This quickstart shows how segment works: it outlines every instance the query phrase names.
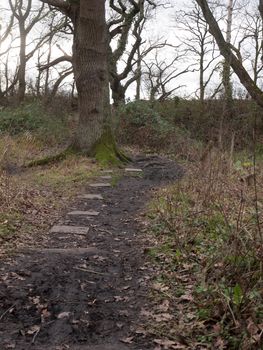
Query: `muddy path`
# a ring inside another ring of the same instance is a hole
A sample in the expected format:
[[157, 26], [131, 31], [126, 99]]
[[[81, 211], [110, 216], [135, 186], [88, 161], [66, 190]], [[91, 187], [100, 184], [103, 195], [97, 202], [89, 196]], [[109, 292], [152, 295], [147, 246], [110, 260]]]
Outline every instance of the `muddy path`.
[[[152, 190], [171, 181], [176, 181], [182, 174], [182, 169], [170, 160], [153, 157], [151, 158], [137, 158], [131, 167], [143, 169], [142, 173], [123, 172], [112, 187], [92, 188], [89, 184], [82, 194], [100, 194], [103, 198], [86, 199], [78, 198], [70, 206], [58, 225], [76, 227], [76, 232], [51, 232], [34, 246], [24, 250], [5, 261], [0, 262], [0, 349], [48, 349], [52, 350], [73, 349], [101, 350], [154, 349], [151, 340], [138, 333], [137, 329], [143, 321], [140, 313], [147, 303], [147, 288], [149, 284], [148, 275], [144, 268], [144, 239], [139, 229], [138, 216], [150, 198]], [[94, 179], [95, 183], [108, 182], [109, 173], [103, 173], [103, 178]], [[93, 215], [68, 214], [70, 211], [93, 211]]]

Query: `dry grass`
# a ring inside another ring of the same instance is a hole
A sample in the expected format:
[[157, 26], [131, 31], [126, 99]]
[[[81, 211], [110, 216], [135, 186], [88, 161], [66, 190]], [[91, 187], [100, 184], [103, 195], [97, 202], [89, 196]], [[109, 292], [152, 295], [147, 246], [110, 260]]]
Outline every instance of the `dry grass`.
[[76, 193], [80, 191], [82, 186], [88, 182], [98, 169], [96, 165], [89, 159], [79, 156], [69, 156], [60, 163], [23, 170], [18, 166], [23, 164], [30, 159], [42, 157], [57, 151], [57, 147], [50, 149], [43, 143], [31, 136], [25, 134], [17, 137], [6, 136], [1, 139], [0, 146], [0, 243], [0, 256], [9, 252], [24, 244], [35, 244], [41, 236], [47, 232], [49, 228], [59, 217], [64, 208], [69, 205], [72, 198]]
[[[251, 162], [238, 162], [233, 165], [228, 156], [209, 150], [199, 163], [189, 165], [187, 176], [178, 184], [161, 191], [150, 212], [150, 230], [155, 233], [153, 241], [156, 245], [150, 250], [150, 254], [159, 266], [158, 280], [169, 287], [166, 292], [173, 307], [170, 311], [174, 315], [173, 322], [161, 325], [163, 335], [174, 341], [175, 333], [184, 336], [185, 345], [181, 344], [183, 349], [260, 349], [263, 345], [263, 229], [262, 225], [263, 191], [262, 167], [258, 165], [256, 169], [256, 184], [254, 180], [254, 168]], [[160, 299], [160, 293], [154, 293], [156, 298]], [[160, 332], [160, 324], [155, 332]]]

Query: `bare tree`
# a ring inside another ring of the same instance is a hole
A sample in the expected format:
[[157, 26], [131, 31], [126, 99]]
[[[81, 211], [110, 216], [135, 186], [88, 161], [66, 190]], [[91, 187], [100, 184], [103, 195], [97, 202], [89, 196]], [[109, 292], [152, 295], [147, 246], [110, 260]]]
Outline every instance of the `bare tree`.
[[[155, 1], [146, 0], [109, 0], [110, 14], [107, 26], [109, 39], [108, 44], [109, 77], [114, 103], [116, 105], [125, 101], [125, 94], [129, 86], [134, 82], [139, 81], [141, 73], [138, 68], [137, 62], [142, 60], [150, 51], [157, 47], [163, 47], [164, 44], [157, 41], [143, 48], [141, 46], [144, 42], [142, 38], [142, 32], [146, 21], [151, 10], [156, 7]], [[53, 66], [66, 62], [72, 62], [72, 58], [71, 54], [62, 53], [64, 54], [40, 66], [41, 71], [48, 69]], [[140, 47], [140, 56], [136, 56]], [[110, 45], [114, 40], [114, 46]]]
[[[109, 46], [109, 60], [110, 80], [113, 100], [115, 105], [125, 102], [125, 95], [126, 91], [131, 84], [139, 79], [141, 73], [138, 67], [145, 54], [145, 50], [141, 53], [141, 47], [143, 42], [142, 33], [145, 23], [151, 12], [156, 6], [156, 2], [147, 0], [117, 0], [119, 1], [110, 0], [110, 6], [112, 10], [111, 18], [108, 22], [108, 28], [110, 41], [114, 40], [118, 42], [115, 49]], [[133, 68], [137, 65], [137, 69]], [[127, 50], [127, 45], [130, 48]], [[138, 52], [140, 53], [138, 57]], [[122, 63], [120, 67], [120, 62]]]
[[217, 22], [213, 15], [209, 6], [206, 0], [195, 0], [199, 5], [202, 10], [205, 19], [209, 25], [210, 31], [214, 37], [221, 53], [225, 59], [229, 59], [232, 68], [238, 77], [240, 81], [244, 86], [253, 99], [261, 106], [263, 107], [263, 93], [260, 88], [256, 85], [254, 81], [250, 76], [248, 72], [243, 65], [239, 50], [232, 45], [227, 43]]
[[160, 60], [158, 57], [158, 51], [156, 50], [155, 56], [153, 61], [149, 62], [144, 61], [145, 69], [144, 75], [144, 79], [146, 87], [149, 92], [149, 99], [152, 101], [157, 100], [162, 101], [172, 96], [174, 92], [184, 85], [179, 85], [175, 87], [171, 87], [169, 84], [180, 76], [190, 71], [189, 67], [184, 68], [186, 69], [179, 70], [175, 63], [179, 63], [178, 62], [182, 56], [177, 53], [175, 57], [167, 64], [167, 59]]
[[209, 27], [205, 20], [201, 10], [197, 3], [193, 0], [191, 6], [185, 10], [181, 10], [177, 13], [175, 18], [176, 22], [176, 27], [179, 31], [187, 33], [185, 38], [182, 34], [178, 38], [184, 46], [180, 51], [184, 50], [185, 56], [191, 55], [191, 62], [196, 60], [199, 74], [199, 87], [196, 93], [197, 94], [202, 105], [204, 102], [206, 89], [212, 78], [219, 66], [219, 62], [218, 59], [220, 55], [216, 49], [214, 40], [209, 31]]
[[262, 44], [263, 32], [262, 19], [257, 7], [255, 9], [253, 3], [250, 11], [246, 9], [243, 17], [241, 29], [243, 30], [242, 38], [239, 43], [239, 50], [242, 51], [242, 56], [250, 62], [253, 73], [253, 79], [256, 85], [260, 79], [263, 68], [262, 59]]
[[[2, 51], [3, 44], [8, 38], [12, 33], [12, 31], [14, 23], [14, 17], [12, 13], [6, 24], [6, 26], [4, 23], [0, 23], [0, 57], [2, 57], [6, 54], [8, 58], [11, 47], [11, 45], [9, 45], [3, 50]], [[5, 68], [2, 72], [0, 67], [0, 99], [2, 100], [8, 90], [9, 84], [8, 77], [7, 79], [8, 70], [7, 66], [8, 60], [4, 63]], [[3, 85], [3, 81], [5, 81], [4, 88]]]
[[13, 15], [18, 22], [19, 34], [20, 45], [19, 50], [20, 50], [19, 54], [20, 62], [19, 60], [18, 79], [18, 103], [24, 100], [26, 88], [26, 66], [28, 61], [34, 54], [37, 50], [44, 42], [45, 38], [39, 39], [36, 45], [27, 53], [27, 39], [29, 34], [37, 23], [48, 14], [44, 10], [44, 4], [33, 9], [32, 0], [8, 0]]
[[[14, 16], [15, 15], [11, 14], [6, 25], [4, 25], [4, 23], [0, 23], [0, 56], [4, 55], [5, 54], [9, 51], [9, 48], [5, 49], [7, 50], [2, 51], [2, 45], [10, 35], [12, 31], [14, 23]], [[4, 20], [0, 19], [1, 21], [2, 22]]]
[[[50, 94], [51, 91], [58, 91], [58, 85], [57, 87], [58, 82], [62, 83], [64, 75], [64, 79], [71, 74], [64, 74], [65, 71], [70, 70], [72, 71], [72, 52], [68, 53], [61, 46], [68, 46], [67, 43], [71, 43], [73, 34], [71, 25], [67, 16], [59, 16], [58, 11], [52, 11], [46, 20], [46, 25], [49, 29], [48, 34], [47, 41], [42, 51], [41, 60], [38, 60], [37, 69], [38, 67], [39, 72], [38, 76], [41, 76], [42, 88], [43, 93], [45, 97], [46, 102], [49, 103], [52, 95], [53, 97], [53, 93]], [[54, 57], [54, 47], [59, 50], [63, 54], [57, 58], [57, 49]], [[55, 83], [54, 83], [54, 78], [52, 73], [56, 74]], [[54, 86], [52, 88], [51, 86], [53, 82]], [[54, 89], [55, 85], [57, 88]]]

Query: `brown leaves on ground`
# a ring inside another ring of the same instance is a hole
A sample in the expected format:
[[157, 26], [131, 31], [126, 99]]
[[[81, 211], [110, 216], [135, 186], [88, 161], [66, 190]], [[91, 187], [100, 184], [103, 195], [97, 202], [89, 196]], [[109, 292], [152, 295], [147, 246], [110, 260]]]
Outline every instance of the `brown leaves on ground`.
[[154, 266], [154, 274], [157, 281], [152, 283], [152, 299], [155, 305], [150, 311], [143, 311], [144, 317], [148, 319], [147, 331], [156, 337], [157, 349], [216, 349], [220, 350], [236, 348], [243, 350], [257, 350], [263, 346], [262, 307], [263, 302], [262, 267], [262, 235], [263, 181], [261, 163], [256, 167], [257, 187], [239, 179], [253, 176], [253, 163], [239, 164], [230, 169], [225, 155], [215, 155], [203, 168], [202, 164], [189, 165], [187, 177], [180, 183], [160, 191], [156, 201], [151, 205], [150, 220], [143, 219], [144, 229], [151, 233], [149, 247], [145, 253], [149, 255]]
[[34, 245], [36, 241], [43, 241], [46, 234], [53, 223], [58, 220], [64, 207], [68, 205], [70, 200], [76, 193], [80, 191], [81, 186], [86, 183], [96, 169], [96, 165], [88, 159], [84, 157], [74, 157], [72, 156], [57, 164], [48, 165], [43, 167], [32, 168], [25, 171], [19, 170], [12, 175], [0, 170], [0, 256], [6, 254], [10, 249], [23, 247], [25, 242], [29, 245]]

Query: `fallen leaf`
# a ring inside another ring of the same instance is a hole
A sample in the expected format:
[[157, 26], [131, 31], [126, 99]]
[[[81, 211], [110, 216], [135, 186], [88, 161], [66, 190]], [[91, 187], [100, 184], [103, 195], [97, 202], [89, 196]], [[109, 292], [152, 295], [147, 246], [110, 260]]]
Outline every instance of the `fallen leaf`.
[[36, 325], [33, 326], [28, 329], [26, 333], [29, 335], [30, 335], [34, 334], [40, 330], [40, 326]]
[[148, 318], [149, 317], [153, 317], [153, 316], [152, 312], [148, 311], [144, 309], [142, 309], [140, 313], [141, 316], [144, 316]]
[[68, 318], [70, 316], [70, 312], [64, 312], [60, 313], [57, 317], [59, 319]]
[[137, 328], [135, 331], [136, 334], [146, 335], [147, 333], [147, 331], [145, 329], [141, 328]]
[[124, 324], [125, 323], [119, 322], [117, 322], [116, 325], [119, 329], [123, 328]]
[[121, 338], [120, 341], [127, 344], [131, 344], [133, 341], [134, 337], [127, 337], [125, 338]]
[[220, 337], [219, 336], [216, 340], [215, 344], [214, 344], [216, 348], [216, 349], [221, 350], [222, 350], [226, 349], [225, 345], [226, 345], [224, 340]]
[[165, 312], [167, 312], [169, 308], [170, 305], [169, 300], [165, 300], [158, 306], [158, 310]]
[[164, 313], [160, 314], [154, 315], [154, 318], [156, 321], [157, 322], [169, 321], [174, 317], [171, 314], [167, 313]]
[[47, 309], [43, 309], [41, 312], [41, 316], [44, 318], [47, 318], [51, 316], [51, 314]]
[[152, 286], [152, 287], [154, 290], [164, 292], [169, 290], [169, 287], [164, 285], [165, 284], [159, 283], [154, 283]]
[[181, 296], [180, 296], [179, 300], [181, 301], [185, 301], [189, 302], [194, 300], [193, 296], [190, 294], [185, 294]]
[[154, 343], [163, 347], [165, 348], [163, 349], [171, 349], [171, 345], [172, 346], [176, 345], [176, 342], [166, 339], [154, 339]]
[[129, 315], [129, 314], [128, 310], [120, 310], [119, 313], [120, 315], [128, 317]]

